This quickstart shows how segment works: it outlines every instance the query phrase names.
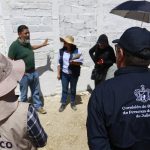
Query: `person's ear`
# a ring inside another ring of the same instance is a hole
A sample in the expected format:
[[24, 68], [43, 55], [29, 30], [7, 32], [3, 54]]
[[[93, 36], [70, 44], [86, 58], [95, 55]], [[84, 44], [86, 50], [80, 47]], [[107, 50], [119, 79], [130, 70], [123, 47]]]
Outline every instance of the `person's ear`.
[[120, 61], [124, 60], [124, 52], [122, 48], [118, 48], [120, 49], [116, 52], [118, 52], [118, 60]]

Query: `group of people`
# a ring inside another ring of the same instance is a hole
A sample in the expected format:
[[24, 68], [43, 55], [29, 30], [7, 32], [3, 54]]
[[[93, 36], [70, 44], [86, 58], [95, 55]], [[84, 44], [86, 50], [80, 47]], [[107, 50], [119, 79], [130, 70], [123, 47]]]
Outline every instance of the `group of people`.
[[150, 86], [150, 72], [148, 67], [150, 63], [150, 33], [147, 29], [138, 27], [131, 27], [125, 31], [119, 39], [112, 41], [117, 44], [115, 45], [116, 57], [116, 62], [118, 69], [115, 73], [114, 78], [107, 80], [96, 86], [95, 90], [93, 91], [88, 104], [87, 128], [88, 144], [90, 150], [150, 150]]
[[[35, 66], [34, 54], [33, 50], [35, 50], [44, 46], [48, 45], [48, 40], [46, 39], [42, 44], [38, 45], [31, 45], [30, 42], [30, 34], [29, 29], [26, 25], [22, 25], [18, 27], [18, 36], [17, 40], [12, 43], [9, 49], [8, 56], [10, 59], [14, 60], [23, 59], [25, 63], [25, 73], [22, 78], [20, 82], [20, 93], [21, 93], [20, 97], [21, 101], [26, 102], [28, 101], [28, 86], [31, 89], [32, 101], [34, 108], [40, 113], [45, 115], [46, 111], [43, 107], [43, 103], [41, 99], [40, 98], [40, 89], [38, 72], [36, 71]], [[67, 36], [64, 38], [60, 38], [60, 41], [63, 42], [63, 47], [59, 50], [58, 57], [58, 58], [57, 77], [59, 81], [61, 79], [62, 86], [62, 90], [61, 105], [59, 109], [59, 112], [65, 111], [64, 110], [67, 104], [67, 101], [68, 93], [70, 93], [70, 99], [71, 107], [75, 112], [77, 109], [75, 101], [77, 83], [80, 75], [80, 71], [81, 67], [80, 67], [83, 63], [83, 57], [81, 51], [79, 50], [74, 42], [74, 38], [71, 36]], [[89, 52], [91, 57], [95, 64], [95, 67], [92, 73], [92, 79], [95, 80], [95, 85], [96, 85], [105, 79], [107, 72], [108, 68], [114, 63], [115, 63], [115, 56], [113, 48], [109, 45], [108, 39], [106, 35], [102, 34], [99, 38], [96, 44], [91, 48]], [[69, 89], [69, 84], [70, 86], [70, 92]]]
[[[100, 35], [97, 42], [89, 51], [89, 53], [95, 65], [90, 78], [95, 81], [95, 88], [93, 91], [89, 100], [88, 107], [87, 121], [86, 123], [89, 149], [92, 150], [148, 150], [150, 147], [150, 97], [150, 73], [148, 67], [150, 63], [150, 32], [144, 28], [136, 27], [132, 27], [127, 29], [118, 40], [114, 40], [113, 43], [118, 43], [115, 45], [116, 57], [112, 47], [109, 45], [108, 38], [105, 34]], [[43, 104], [40, 98], [39, 88], [39, 77], [37, 72], [35, 69], [34, 50], [49, 44], [47, 38], [42, 44], [36, 45], [31, 45], [29, 28], [25, 25], [18, 26], [18, 39], [12, 43], [9, 49], [8, 58], [0, 54], [0, 105], [2, 106], [0, 110], [0, 149], [25, 150], [36, 149], [45, 145], [47, 141], [47, 135], [40, 123], [37, 112], [45, 115], [46, 111], [43, 107]], [[59, 40], [63, 42], [63, 46], [59, 51], [58, 55], [57, 78], [62, 82], [62, 90], [61, 105], [58, 112], [63, 112], [66, 107], [68, 94], [70, 94], [70, 101], [71, 107], [75, 112], [77, 109], [75, 100], [76, 94], [76, 90], [78, 79], [80, 75], [81, 66], [83, 63], [83, 57], [81, 52], [77, 47], [72, 36], [67, 36]], [[104, 82], [108, 70], [114, 63], [117, 64], [118, 69], [115, 73], [115, 77]], [[15, 94], [15, 89], [18, 83], [20, 84], [21, 101], [19, 101]], [[32, 105], [24, 102], [28, 102], [28, 87], [30, 87], [33, 101]]]

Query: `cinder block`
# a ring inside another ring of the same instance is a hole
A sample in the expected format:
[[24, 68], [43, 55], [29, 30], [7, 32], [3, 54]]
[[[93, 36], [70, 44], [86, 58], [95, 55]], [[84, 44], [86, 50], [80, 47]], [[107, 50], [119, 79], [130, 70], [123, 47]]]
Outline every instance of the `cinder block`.
[[[34, 0], [34, 3], [42, 3], [40, 2], [44, 3], [48, 3], [52, 1], [50, 0]], [[17, 0], [18, 2], [25, 3], [33, 3], [33, 0]]]
[[38, 25], [40, 26], [29, 26], [31, 32], [51, 32], [52, 31], [52, 27], [47, 25], [46, 26], [42, 25]]
[[60, 14], [65, 14], [63, 13], [67, 14], [66, 13], [68, 14], [71, 13], [71, 6], [63, 5], [61, 5], [59, 6]]
[[42, 17], [42, 24], [45, 25], [52, 25], [52, 20], [53, 22], [52, 17]]
[[83, 6], [79, 6], [73, 5], [71, 7], [71, 12], [74, 14], [81, 14], [85, 13], [85, 8]]
[[64, 28], [68, 29], [71, 28], [72, 24], [69, 22], [60, 22], [60, 29], [64, 29]]
[[22, 8], [25, 9], [38, 9], [39, 7], [39, 5], [35, 3], [28, 3], [26, 2], [23, 6]]
[[76, 23], [72, 23], [72, 28], [74, 28], [76, 30], [83, 30], [85, 26], [84, 22], [74, 22]]
[[78, 0], [79, 5], [84, 6], [88, 6], [92, 7], [94, 5], [95, 6], [98, 2], [98, 0]]
[[13, 18], [11, 19], [12, 25], [17, 25], [15, 26], [19, 25], [18, 26], [22, 24], [26, 24], [27, 23], [26, 19], [27, 21], [26, 17], [16, 17], [18, 18]]
[[83, 14], [85, 13], [78, 15], [77, 19], [80, 20], [84, 20], [84, 22], [94, 21], [98, 20], [97, 19], [96, 15], [92, 14]]
[[12, 9], [11, 12], [11, 16], [15, 18], [20, 17], [22, 17], [23, 13], [22, 9], [21, 8], [19, 9]]
[[64, 4], [67, 5], [71, 6], [74, 5], [78, 5], [78, 1], [76, 0], [64, 0]]
[[86, 28], [95, 28], [96, 30], [97, 26], [97, 21], [94, 21], [90, 22], [86, 22], [85, 25]]
[[22, 11], [24, 16], [33, 16], [33, 17], [37, 16], [41, 17], [46, 16], [52, 16], [52, 13], [50, 8], [47, 12], [47, 10], [35, 9], [25, 9]]
[[9, 3], [9, 6], [13, 9], [22, 9], [24, 5], [24, 3], [20, 3], [16, 2], [17, 3]]

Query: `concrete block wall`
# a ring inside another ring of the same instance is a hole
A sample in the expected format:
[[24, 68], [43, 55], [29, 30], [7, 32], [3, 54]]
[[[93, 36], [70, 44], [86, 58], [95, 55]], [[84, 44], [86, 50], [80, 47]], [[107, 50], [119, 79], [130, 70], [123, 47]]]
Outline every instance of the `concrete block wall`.
[[0, 52], [5, 55], [7, 54], [7, 48], [6, 44], [7, 46], [6, 41], [6, 37], [5, 28], [5, 24], [4, 20], [2, 16], [3, 16], [3, 15], [2, 11], [3, 12], [2, 8], [3, 10], [2, 5], [0, 2]]
[[5, 39], [6, 39], [4, 32], [5, 34], [4, 29], [4, 23], [1, 17], [0, 18], [0, 34], [1, 32], [0, 37], [0, 49], [2, 54], [6, 55], [7, 53], [6, 48], [6, 44], [5, 41], [6, 43]]
[[[62, 44], [59, 40], [59, 37], [63, 37], [70, 34], [74, 36], [75, 42], [80, 50], [82, 51], [84, 58], [84, 63], [82, 67], [81, 74], [78, 84], [78, 91], [85, 91], [90, 85], [93, 89], [93, 81], [90, 80], [91, 71], [94, 65], [91, 59], [90, 59], [88, 51], [96, 42], [99, 35], [104, 33], [108, 35], [111, 46], [112, 45], [111, 41], [116, 38], [120, 37], [123, 31], [129, 27], [134, 26], [141, 26], [141, 22], [123, 18], [109, 13], [112, 8], [125, 1], [125, 0], [87, 0], [4, 0], [0, 0], [0, 44], [1, 52], [7, 55], [8, 49], [10, 45], [17, 37], [17, 27], [22, 24], [26, 24], [29, 28], [31, 33], [31, 44], [37, 44], [43, 42], [44, 39], [49, 38], [49, 46], [39, 49], [35, 51], [35, 59], [37, 70], [39, 71], [40, 77], [41, 90], [42, 94], [46, 96], [55, 94], [61, 92], [61, 83], [57, 79], [57, 59], [58, 51]], [[143, 27], [150, 28], [149, 24], [143, 23]]]

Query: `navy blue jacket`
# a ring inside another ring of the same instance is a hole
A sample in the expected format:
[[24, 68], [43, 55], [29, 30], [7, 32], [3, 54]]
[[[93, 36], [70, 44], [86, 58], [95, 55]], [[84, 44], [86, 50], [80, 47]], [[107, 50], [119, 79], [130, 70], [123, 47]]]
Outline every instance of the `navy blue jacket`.
[[103, 82], [99, 85], [96, 88], [93, 92], [90, 98], [88, 106], [87, 129], [88, 138], [88, 142], [90, 150], [150, 150], [150, 73], [147, 67], [127, 67], [126, 68], [122, 68], [116, 71], [114, 78]]
[[[74, 77], [79, 77], [80, 75], [81, 67], [76, 65], [72, 65], [70, 64], [68, 68], [71, 70], [73, 78]], [[61, 72], [62, 72], [63, 62], [63, 57], [64, 51], [67, 49], [63, 48], [59, 50], [60, 55], [60, 59], [59, 60]], [[71, 60], [73, 56], [73, 54], [78, 54], [78, 49], [76, 48], [71, 54], [70, 52], [70, 56], [69, 60]]]

